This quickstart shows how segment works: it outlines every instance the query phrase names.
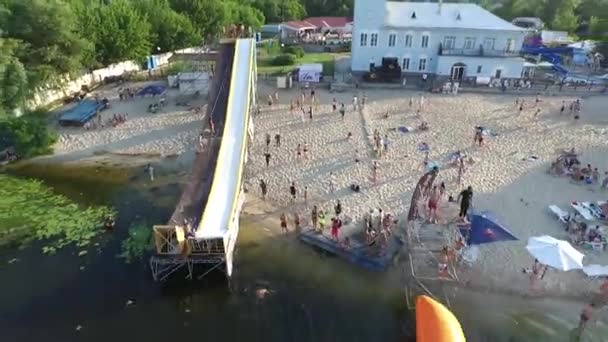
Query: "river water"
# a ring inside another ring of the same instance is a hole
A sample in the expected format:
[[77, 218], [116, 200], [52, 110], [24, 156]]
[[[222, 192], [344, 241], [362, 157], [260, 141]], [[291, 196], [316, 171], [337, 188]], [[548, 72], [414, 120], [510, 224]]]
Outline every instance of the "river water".
[[[269, 237], [255, 221], [245, 216], [241, 221], [241, 232], [237, 253], [233, 290], [229, 291], [221, 274], [216, 274], [201, 282], [174, 282], [162, 285], [153, 282], [144, 261], [128, 265], [116, 257], [130, 224], [143, 218], [151, 224], [166, 222], [179, 196], [178, 184], [164, 178], [162, 187], [144, 187], [140, 178], [125, 174], [124, 181], [111, 184], [101, 181], [109, 177], [78, 179], [78, 173], [61, 171], [63, 176], [27, 169], [25, 174], [42, 178], [58, 192], [65, 194], [84, 204], [111, 204], [119, 210], [119, 216], [115, 231], [99, 238], [99, 246], [84, 257], [78, 257], [75, 250], [66, 249], [53, 256], [42, 256], [39, 245], [0, 251], [0, 341], [165, 341], [177, 339], [194, 339], [204, 341], [414, 341], [413, 322], [400, 286], [387, 286], [386, 276], [364, 272], [333, 258], [325, 256], [282, 237]], [[529, 299], [458, 290], [450, 296], [452, 307], [462, 323], [469, 341], [569, 341], [570, 330], [577, 324], [582, 303], [544, 299]], [[608, 341], [608, 327], [599, 319], [582, 341]], [[254, 295], [257, 288], [267, 288], [272, 292], [261, 300]], [[6, 261], [14, 258], [19, 260], [11, 264]]]

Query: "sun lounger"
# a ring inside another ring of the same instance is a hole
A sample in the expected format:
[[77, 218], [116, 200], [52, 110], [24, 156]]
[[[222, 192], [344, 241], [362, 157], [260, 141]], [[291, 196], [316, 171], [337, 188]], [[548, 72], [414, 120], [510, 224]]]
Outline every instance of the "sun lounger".
[[578, 202], [572, 202], [571, 205], [585, 220], [591, 221], [595, 220], [595, 218], [588, 208], [587, 208], [580, 203]]
[[548, 207], [550, 211], [556, 215], [561, 222], [566, 223], [568, 222], [570, 218], [570, 214], [566, 211], [562, 210], [561, 208], [556, 205], [549, 205]]
[[588, 276], [593, 278], [598, 277], [604, 276], [608, 276], [608, 266], [604, 266], [596, 264], [594, 264], [583, 267], [583, 272]]
[[589, 210], [589, 211], [596, 219], [605, 220], [606, 218], [601, 209], [599, 206], [593, 203], [589, 202], [581, 202], [582, 205]]

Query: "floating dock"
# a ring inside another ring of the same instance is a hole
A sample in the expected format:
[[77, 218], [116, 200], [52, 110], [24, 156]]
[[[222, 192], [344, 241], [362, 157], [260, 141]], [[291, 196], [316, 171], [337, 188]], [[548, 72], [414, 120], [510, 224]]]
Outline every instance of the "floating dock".
[[340, 242], [348, 237], [350, 241], [348, 248], [332, 240], [328, 229], [321, 234], [310, 228], [303, 231], [299, 234], [299, 240], [304, 243], [339, 257], [353, 264], [371, 271], [384, 271], [391, 265], [393, 260], [398, 253], [402, 243], [394, 234], [389, 237], [387, 247], [382, 250], [379, 246], [379, 241], [368, 245], [365, 241], [364, 227], [359, 227], [355, 224], [347, 224], [340, 229]]

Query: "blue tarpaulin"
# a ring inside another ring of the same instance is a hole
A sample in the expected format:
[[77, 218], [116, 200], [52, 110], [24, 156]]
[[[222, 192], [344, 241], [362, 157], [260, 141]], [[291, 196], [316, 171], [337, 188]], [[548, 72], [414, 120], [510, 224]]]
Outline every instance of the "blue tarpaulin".
[[485, 211], [480, 213], [476, 213], [469, 215], [469, 220], [471, 223], [469, 227], [460, 227], [461, 234], [465, 237], [468, 245], [476, 245], [501, 241], [518, 240], [512, 232], [504, 225], [500, 223], [495, 214], [489, 211]]
[[143, 96], [151, 95], [153, 96], [157, 96], [161, 95], [165, 93], [167, 89], [164, 85], [149, 85], [141, 89], [138, 93], [138, 95]]
[[103, 110], [104, 107], [103, 103], [92, 100], [83, 100], [70, 109], [66, 110], [60, 115], [59, 122], [62, 125], [83, 125], [100, 111]]

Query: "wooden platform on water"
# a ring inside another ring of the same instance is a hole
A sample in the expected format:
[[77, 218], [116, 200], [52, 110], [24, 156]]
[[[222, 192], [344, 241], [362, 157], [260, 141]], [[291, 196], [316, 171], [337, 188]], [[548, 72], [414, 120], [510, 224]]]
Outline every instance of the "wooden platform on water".
[[348, 237], [350, 241], [350, 248], [345, 248], [331, 239], [330, 230], [326, 228], [323, 233], [316, 232], [311, 228], [303, 230], [299, 235], [299, 240], [308, 245], [310, 245], [337, 256], [353, 264], [371, 271], [384, 271], [389, 267], [403, 244], [393, 233], [390, 238], [386, 250], [382, 251], [378, 242], [370, 246], [366, 245], [364, 229], [361, 225], [351, 224], [343, 226], [340, 230], [340, 242]]

